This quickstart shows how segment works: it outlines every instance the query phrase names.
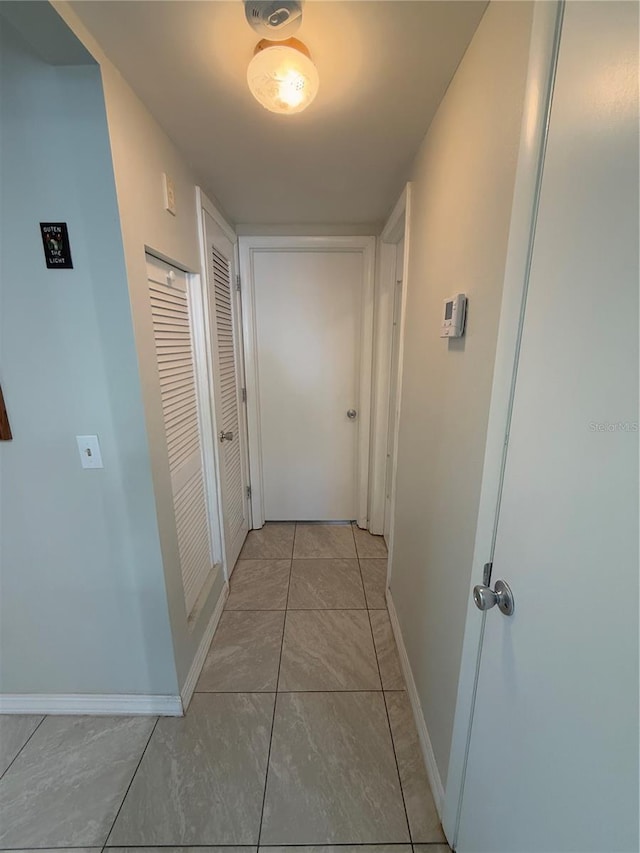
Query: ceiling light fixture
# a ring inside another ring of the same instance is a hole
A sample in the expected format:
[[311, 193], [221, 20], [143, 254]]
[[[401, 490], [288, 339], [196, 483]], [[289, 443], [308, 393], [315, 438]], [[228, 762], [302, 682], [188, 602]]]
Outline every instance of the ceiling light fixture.
[[247, 79], [250, 90], [259, 103], [267, 109], [278, 114], [294, 114], [303, 111], [315, 99], [319, 86], [319, 75], [306, 46], [295, 38], [291, 38], [284, 41], [272, 41], [264, 39], [258, 43], [247, 71]]

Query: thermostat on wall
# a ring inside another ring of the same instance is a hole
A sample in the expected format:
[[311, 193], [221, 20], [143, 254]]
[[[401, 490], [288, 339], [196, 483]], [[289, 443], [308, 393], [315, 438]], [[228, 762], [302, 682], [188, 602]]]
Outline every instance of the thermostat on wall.
[[443, 306], [443, 316], [441, 328], [440, 337], [452, 338], [462, 336], [464, 332], [467, 299], [465, 294], [459, 294], [445, 300]]

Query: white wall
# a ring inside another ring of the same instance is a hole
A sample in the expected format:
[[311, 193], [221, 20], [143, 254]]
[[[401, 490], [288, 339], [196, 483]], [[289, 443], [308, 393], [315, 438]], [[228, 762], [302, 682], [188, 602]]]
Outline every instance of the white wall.
[[[2, 75], [0, 114], [2, 197], [0, 211], [1, 254], [0, 373], [14, 438], [0, 444], [0, 676], [3, 693], [120, 693], [177, 694], [177, 681], [168, 615], [146, 433], [100, 75], [97, 66], [53, 67], [36, 58], [9, 25], [3, 23], [1, 35]], [[40, 220], [68, 221], [74, 269], [49, 271], [45, 267], [38, 225]], [[81, 470], [75, 434], [98, 433], [105, 466], [103, 470]]]
[[239, 236], [281, 236], [285, 237], [306, 236], [330, 237], [339, 236], [365, 236], [378, 235], [382, 229], [382, 223], [344, 224], [321, 224], [309, 225], [293, 223], [289, 225], [236, 224], [236, 231]]
[[[412, 211], [402, 394], [398, 454], [397, 493], [391, 589], [442, 781], [446, 780], [470, 581], [491, 385], [526, 74], [532, 10], [530, 3], [502, 2], [490, 4], [425, 138], [412, 170]], [[438, 337], [443, 300], [458, 291], [469, 297], [467, 331], [463, 339], [447, 341]]]
[[[183, 685], [197, 649], [220, 594], [224, 581], [221, 571], [194, 623], [188, 623], [180, 572], [171, 488], [152, 327], [148, 301], [145, 248], [190, 272], [200, 272], [200, 261], [195, 197], [196, 179], [179, 152], [101, 49], [66, 2], [54, 2], [53, 6], [99, 63], [102, 76], [131, 303], [151, 459], [164, 572], [179, 683]], [[175, 187], [177, 215], [173, 216], [163, 209], [161, 176], [164, 171], [172, 177]]]

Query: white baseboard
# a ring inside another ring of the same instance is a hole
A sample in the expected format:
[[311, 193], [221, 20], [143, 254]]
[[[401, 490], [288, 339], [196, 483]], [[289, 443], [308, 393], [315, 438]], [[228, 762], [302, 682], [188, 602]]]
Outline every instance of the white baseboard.
[[182, 716], [186, 711], [192, 696], [216, 628], [220, 619], [228, 594], [228, 583], [225, 584], [202, 638], [180, 695], [111, 694], [0, 694], [0, 714], [73, 715], [141, 715]]
[[430, 785], [440, 820], [442, 820], [442, 816], [444, 800], [444, 789], [437, 766], [433, 749], [424, 717], [413, 675], [390, 589], [386, 589], [386, 597], [390, 619], [399, 654], [401, 666], [407, 687], [407, 691], [418, 733], [422, 753]]
[[125, 694], [5, 694], [0, 697], [0, 714], [76, 715], [146, 715], [179, 716], [183, 714], [181, 696], [165, 695]]
[[183, 713], [186, 713], [207, 655], [214, 634], [222, 614], [229, 592], [228, 580], [223, 587], [206, 629], [203, 635], [181, 691]]

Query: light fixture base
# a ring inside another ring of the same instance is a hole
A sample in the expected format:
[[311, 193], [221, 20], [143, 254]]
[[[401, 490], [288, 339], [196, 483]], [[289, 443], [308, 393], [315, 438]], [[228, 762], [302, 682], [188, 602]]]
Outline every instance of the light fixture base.
[[274, 41], [266, 38], [260, 40], [256, 45], [254, 52], [254, 56], [263, 50], [271, 47], [280, 46], [293, 48], [309, 58], [311, 58], [310, 52], [305, 44], [296, 38], [287, 38], [289, 39]]

